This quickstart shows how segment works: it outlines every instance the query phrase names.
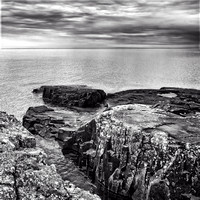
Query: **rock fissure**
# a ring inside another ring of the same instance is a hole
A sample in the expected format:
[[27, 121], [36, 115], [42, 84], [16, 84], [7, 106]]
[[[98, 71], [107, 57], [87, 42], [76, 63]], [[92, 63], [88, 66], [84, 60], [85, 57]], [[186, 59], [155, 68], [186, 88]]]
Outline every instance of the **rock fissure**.
[[[40, 137], [35, 137], [30, 133], [22, 126], [20, 122], [15, 119], [14, 116], [8, 115], [4, 112], [0, 112], [0, 122], [3, 121], [6, 126], [7, 127], [0, 130], [0, 199], [5, 200], [35, 200], [39, 199], [52, 200], [58, 199], [63, 200], [69, 200], [70, 198], [73, 200], [78, 200], [80, 195], [86, 200], [101, 200], [98, 196], [84, 190], [76, 187], [72, 184], [64, 181], [58, 173], [56, 168], [54, 164], [47, 162], [49, 161], [48, 156], [45, 152], [45, 146], [40, 145], [40, 143], [47, 144], [48, 142]], [[73, 187], [73, 192], [68, 186], [71, 184]]]
[[[49, 123], [43, 124], [44, 119], [48, 117], [48, 112], [41, 112], [39, 117], [37, 112], [28, 111], [24, 119], [24, 123], [29, 130], [45, 138], [49, 138], [53, 137], [59, 140], [62, 145], [63, 151], [69, 157], [89, 176], [95, 177], [95, 181], [100, 191], [106, 192], [105, 198], [109, 197], [115, 199], [121, 199], [147, 200], [174, 199], [179, 200], [196, 197], [200, 197], [198, 190], [200, 177], [198, 168], [200, 159], [199, 134], [200, 130], [198, 113], [199, 109], [199, 105], [195, 104], [200, 93], [199, 91], [193, 90], [166, 88], [158, 90], [131, 90], [107, 95], [107, 101], [111, 108], [107, 108], [105, 112], [95, 116], [93, 120], [88, 118], [84, 123], [72, 123], [66, 118], [63, 121], [59, 119], [51, 119]], [[57, 86], [46, 89], [45, 95], [49, 95], [50, 103], [61, 106], [71, 107], [76, 106], [83, 107], [86, 105], [83, 101], [82, 97], [89, 97], [92, 93], [82, 95], [79, 102], [74, 95], [74, 89], [70, 90], [66, 96], [63, 89]], [[51, 126], [56, 123], [53, 131], [44, 127]], [[72, 124], [73, 129], [67, 128], [70, 123]], [[37, 122], [37, 126], [31, 125]], [[149, 104], [149, 106], [141, 104]]]
[[14, 171], [12, 175], [13, 175], [14, 180], [14, 184], [13, 187], [14, 185], [14, 189], [16, 196], [16, 200], [20, 200], [20, 197], [17, 183], [17, 171], [16, 162], [14, 166]]

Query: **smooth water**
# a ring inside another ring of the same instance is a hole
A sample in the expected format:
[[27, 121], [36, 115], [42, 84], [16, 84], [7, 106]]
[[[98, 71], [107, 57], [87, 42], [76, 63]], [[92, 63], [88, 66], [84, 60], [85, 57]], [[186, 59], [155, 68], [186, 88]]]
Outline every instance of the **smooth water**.
[[200, 69], [199, 65], [200, 61], [200, 53], [198, 50], [168, 49], [64, 49], [41, 50], [14, 49], [10, 50], [1, 50], [0, 55], [0, 110], [13, 114], [20, 120], [28, 107], [42, 104], [42, 100], [30, 92], [34, 89], [44, 85], [54, 85], [85, 84], [97, 88], [103, 89], [107, 92], [114, 92], [127, 89], [142, 88], [159, 88], [164, 86], [183, 87], [200, 89]]

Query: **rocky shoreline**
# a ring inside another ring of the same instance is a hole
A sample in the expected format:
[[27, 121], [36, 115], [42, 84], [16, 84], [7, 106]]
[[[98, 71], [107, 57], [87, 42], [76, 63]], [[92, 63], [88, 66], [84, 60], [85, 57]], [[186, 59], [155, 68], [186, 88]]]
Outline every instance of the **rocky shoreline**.
[[[162, 88], [158, 90], [129, 90], [107, 95], [103, 90], [89, 88], [81, 85], [82, 86], [43, 86], [33, 91], [35, 93], [42, 93], [43, 100], [46, 105], [35, 107], [30, 107], [27, 111], [23, 119], [23, 126], [33, 134], [37, 144], [35, 148], [40, 148], [49, 158], [45, 160], [48, 166], [54, 165], [56, 170], [55, 173], [62, 179], [63, 183], [72, 184], [85, 194], [85, 199], [99, 199], [88, 191], [98, 192], [102, 199], [155, 200], [165, 199], [168, 200], [196, 200], [200, 199], [199, 187], [200, 187], [200, 136], [200, 91], [192, 89], [170, 88]], [[66, 187], [66, 194], [70, 195], [71, 188]], [[57, 197], [53, 199], [63, 199]], [[62, 197], [66, 199], [69, 197]]]
[[[4, 112], [0, 112], [0, 200], [37, 200], [41, 199], [48, 200], [55, 200], [60, 199], [64, 200], [77, 199], [93, 200], [100, 199], [98, 196], [77, 187], [71, 182], [63, 180], [57, 170], [55, 164], [52, 163], [50, 159], [50, 154], [48, 154], [47, 149], [52, 148], [51, 152], [55, 151], [54, 141], [47, 141], [40, 137], [36, 137], [29, 133], [14, 116], [9, 115]], [[59, 153], [62, 155], [61, 150]]]

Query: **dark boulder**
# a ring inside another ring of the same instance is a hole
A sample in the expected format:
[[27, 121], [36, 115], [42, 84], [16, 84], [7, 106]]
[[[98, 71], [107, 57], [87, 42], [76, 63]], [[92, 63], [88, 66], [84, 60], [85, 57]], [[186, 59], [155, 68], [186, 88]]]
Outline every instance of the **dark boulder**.
[[36, 92], [34, 93], [43, 92], [43, 99], [45, 103], [49, 103], [53, 105], [65, 107], [76, 107], [89, 108], [93, 108], [98, 106], [103, 103], [106, 97], [106, 93], [102, 90], [97, 89], [93, 89], [83, 85], [78, 85], [80, 86], [43, 86], [39, 89], [35, 89], [34, 92]]

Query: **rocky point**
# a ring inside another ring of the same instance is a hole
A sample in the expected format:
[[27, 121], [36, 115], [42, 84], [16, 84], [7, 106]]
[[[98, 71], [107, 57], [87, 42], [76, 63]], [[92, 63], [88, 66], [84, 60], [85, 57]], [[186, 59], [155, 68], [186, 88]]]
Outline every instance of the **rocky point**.
[[157, 199], [180, 200], [196, 200], [200, 199], [199, 186], [200, 188], [200, 141], [199, 136], [200, 130], [199, 97], [200, 93], [198, 90], [174, 88], [162, 88], [159, 90], [129, 90], [107, 95], [104, 105], [109, 105], [97, 109], [95, 113], [70, 110], [72, 116], [74, 113], [74, 118], [69, 117], [68, 113], [61, 111], [66, 109], [62, 107], [58, 112], [57, 108], [40, 107], [30, 108], [24, 117], [23, 124], [29, 131], [44, 138], [53, 138], [58, 141], [62, 148], [62, 152], [78, 166], [80, 171], [84, 171], [97, 186], [100, 193], [103, 199], [153, 200]]

